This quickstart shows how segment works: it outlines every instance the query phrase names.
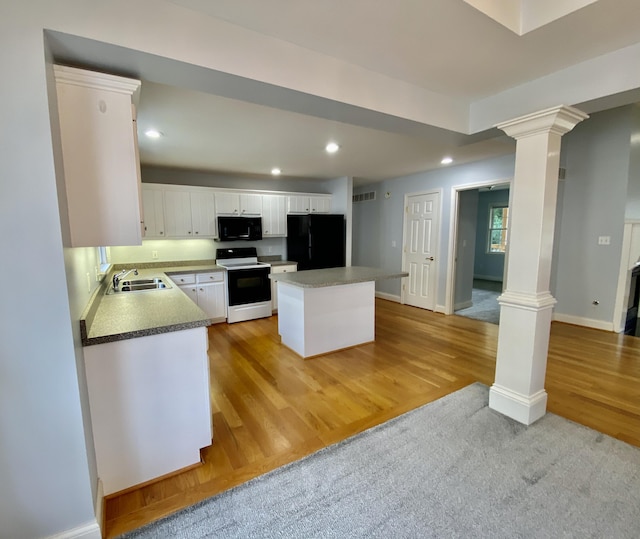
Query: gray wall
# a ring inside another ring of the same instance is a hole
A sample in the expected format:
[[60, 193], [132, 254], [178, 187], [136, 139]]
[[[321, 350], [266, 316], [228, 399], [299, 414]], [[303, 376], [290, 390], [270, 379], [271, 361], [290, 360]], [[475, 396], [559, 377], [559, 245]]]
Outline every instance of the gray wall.
[[56, 185], [47, 86], [47, 75], [42, 28], [48, 7], [43, 1], [24, 4], [4, 2], [0, 6], [0, 34], [4, 50], [0, 57], [0, 70], [4, 74], [0, 92], [1, 141], [0, 146], [0, 226], [3, 231], [0, 241], [3, 262], [0, 266], [0, 279], [4, 284], [0, 312], [2, 324], [0, 343], [0, 514], [0, 538], [29, 539], [48, 536], [94, 521], [93, 497], [95, 466], [86, 443], [82, 404], [82, 373], [77, 371], [76, 356], [78, 339], [75, 334], [76, 307], [83, 300], [75, 301], [75, 276], [84, 276], [82, 262], [77, 265], [79, 271], [67, 278], [65, 261], [74, 266], [73, 259], [83, 257], [83, 252], [64, 251]]
[[327, 194], [327, 182], [315, 179], [296, 178], [245, 176], [228, 175], [203, 171], [160, 167], [142, 166], [142, 182], [210, 187], [282, 191], [294, 191]]
[[[563, 137], [561, 161], [566, 168], [566, 179], [560, 182], [551, 282], [551, 290], [558, 300], [554, 312], [573, 317], [612, 322], [621, 250], [622, 235], [625, 212], [640, 206], [638, 171], [640, 130], [637, 109], [627, 106], [595, 114]], [[355, 188], [356, 193], [376, 190], [379, 196], [375, 202], [354, 204], [354, 265], [374, 265], [392, 270], [400, 270], [404, 194], [443, 189], [437, 292], [437, 302], [440, 307], [445, 303], [451, 199], [451, 187], [512, 178], [515, 157], [508, 156], [475, 163], [440, 169]], [[378, 282], [377, 291], [400, 297], [400, 280]], [[606, 246], [597, 245], [598, 236], [611, 236], [611, 244]], [[391, 194], [388, 199], [380, 196], [387, 191]], [[592, 300], [599, 300], [599, 306], [592, 306]], [[396, 242], [396, 247], [391, 247], [392, 240]]]
[[476, 244], [474, 266], [474, 274], [476, 278], [498, 281], [502, 281], [503, 277], [505, 257], [504, 253], [487, 253], [488, 230], [490, 213], [491, 206], [495, 204], [509, 204], [509, 189], [500, 189], [491, 191], [481, 191], [479, 195], [476, 228]]
[[[372, 265], [366, 261], [376, 262], [378, 267], [395, 271], [401, 270], [404, 203], [404, 195], [412, 193], [442, 189], [440, 242], [437, 269], [437, 304], [443, 306], [445, 302], [452, 187], [466, 186], [471, 189], [476, 184], [508, 180], [513, 177], [514, 165], [514, 156], [510, 155], [469, 164], [443, 168], [354, 188], [354, 194], [374, 190], [378, 193], [376, 201], [354, 204], [354, 223], [358, 223], [358, 233], [354, 230], [354, 265]], [[376, 286], [376, 291], [399, 296], [401, 284], [399, 279], [378, 282]], [[365, 241], [366, 248], [358, 244]], [[385, 192], [389, 192], [389, 198], [384, 197]], [[397, 247], [391, 247], [393, 241]]]
[[[562, 189], [562, 209], [560, 213], [559, 234], [556, 238], [557, 250], [555, 285], [555, 295], [558, 301], [555, 311], [562, 314], [609, 322], [613, 320], [613, 314], [618, 275], [620, 263], [630, 161], [630, 142], [632, 123], [631, 107], [622, 107], [593, 115], [564, 137], [563, 151], [566, 155], [566, 176]], [[598, 245], [598, 236], [611, 236], [611, 245]], [[598, 306], [591, 305], [594, 300], [601, 302]]]

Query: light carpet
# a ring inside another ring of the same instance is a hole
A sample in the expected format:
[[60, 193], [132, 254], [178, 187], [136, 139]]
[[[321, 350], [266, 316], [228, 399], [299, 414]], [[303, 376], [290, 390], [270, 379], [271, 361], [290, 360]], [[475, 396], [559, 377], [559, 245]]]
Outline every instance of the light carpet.
[[381, 425], [131, 533], [125, 538], [402, 538], [435, 537], [546, 538], [568, 537], [635, 538], [640, 537], [640, 449], [549, 413], [529, 428], [488, 409], [488, 387], [475, 384]]
[[493, 281], [481, 280], [476, 279], [473, 281], [472, 298], [472, 306], [462, 309], [456, 310], [454, 314], [466, 317], [499, 325], [500, 307], [497, 300], [502, 290], [502, 283]]

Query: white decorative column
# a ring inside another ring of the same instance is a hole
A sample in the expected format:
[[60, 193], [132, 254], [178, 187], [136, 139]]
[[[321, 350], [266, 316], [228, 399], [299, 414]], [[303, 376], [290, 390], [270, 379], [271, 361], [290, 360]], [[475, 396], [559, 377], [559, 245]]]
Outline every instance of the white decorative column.
[[509, 237], [506, 289], [498, 299], [501, 309], [495, 382], [491, 388], [489, 404], [491, 408], [528, 426], [546, 413], [547, 394], [544, 386], [552, 310], [556, 301], [550, 293], [549, 288], [556, 207], [561, 137], [588, 116], [577, 109], [562, 106], [531, 114], [498, 125], [506, 134], [517, 139], [515, 169], [510, 210]]

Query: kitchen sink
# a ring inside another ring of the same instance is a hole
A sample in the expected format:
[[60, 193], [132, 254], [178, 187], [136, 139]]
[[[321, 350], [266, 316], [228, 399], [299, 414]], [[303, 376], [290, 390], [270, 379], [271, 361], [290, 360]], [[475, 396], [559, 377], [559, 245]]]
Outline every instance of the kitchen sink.
[[138, 291], [159, 290], [172, 288], [160, 278], [154, 278], [152, 279], [125, 280], [120, 283], [118, 290], [114, 290], [111, 286], [107, 289], [107, 294], [112, 294], [122, 292], [133, 292]]

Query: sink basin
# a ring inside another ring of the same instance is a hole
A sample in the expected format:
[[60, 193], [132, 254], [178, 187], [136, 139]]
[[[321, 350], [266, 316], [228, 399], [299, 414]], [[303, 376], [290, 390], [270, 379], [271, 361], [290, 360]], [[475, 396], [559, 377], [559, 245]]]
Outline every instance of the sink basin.
[[152, 279], [148, 279], [126, 280], [121, 282], [118, 290], [114, 290], [111, 286], [107, 289], [107, 294], [113, 294], [123, 292], [128, 292], [143, 291], [167, 289], [171, 287], [165, 283], [161, 278], [154, 278]]
[[[121, 285], [124, 286], [153, 285], [165, 285], [161, 278], [154, 278], [152, 279], [147, 279], [127, 280], [121, 281]], [[163, 288], [166, 286], [159, 286], [159, 288]]]
[[133, 284], [127, 285], [123, 283], [121, 286], [120, 291], [123, 292], [135, 291], [146, 290], [163, 289], [168, 288], [166, 284], [162, 282], [154, 283]]

